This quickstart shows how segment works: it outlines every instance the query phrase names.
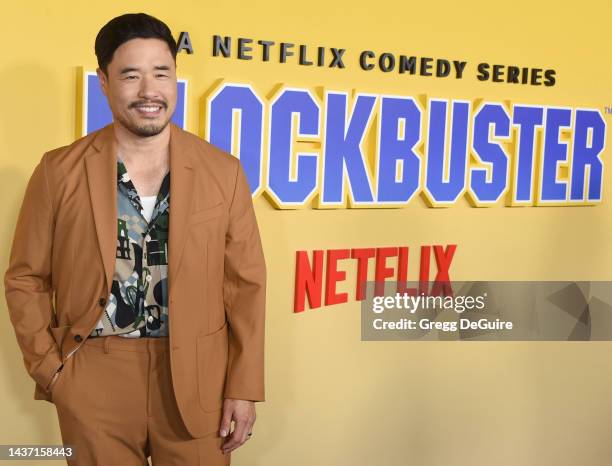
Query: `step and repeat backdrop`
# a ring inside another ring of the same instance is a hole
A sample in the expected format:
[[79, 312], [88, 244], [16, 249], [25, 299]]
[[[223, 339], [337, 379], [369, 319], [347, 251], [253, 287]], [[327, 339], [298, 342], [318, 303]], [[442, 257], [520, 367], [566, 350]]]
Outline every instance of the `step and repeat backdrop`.
[[[233, 454], [233, 464], [247, 466], [562, 465], [601, 466], [612, 464], [612, 451], [606, 438], [612, 427], [612, 216], [609, 166], [612, 111], [610, 35], [611, 3], [593, 0], [570, 4], [520, 1], [506, 4], [487, 2], [281, 2], [109, 1], [93, 5], [75, 1], [14, 3], [4, 5], [0, 60], [2, 236], [1, 264], [6, 267], [12, 233], [27, 180], [44, 151], [66, 144], [113, 121], [98, 83], [93, 43], [100, 26], [121, 13], [145, 11], [167, 22], [179, 43], [176, 124], [240, 158], [252, 192], [268, 267], [266, 342], [266, 402], [257, 404], [256, 436]], [[32, 400], [33, 383], [24, 371], [7, 312], [2, 312], [2, 409], [1, 443], [57, 443], [61, 441], [53, 405]]]

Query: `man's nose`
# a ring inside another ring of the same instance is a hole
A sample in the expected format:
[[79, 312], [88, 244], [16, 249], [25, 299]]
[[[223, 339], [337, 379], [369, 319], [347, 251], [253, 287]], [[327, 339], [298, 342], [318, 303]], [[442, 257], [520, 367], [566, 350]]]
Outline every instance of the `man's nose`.
[[140, 80], [140, 86], [138, 95], [142, 98], [152, 99], [155, 98], [159, 98], [159, 95], [153, 79], [145, 76]]

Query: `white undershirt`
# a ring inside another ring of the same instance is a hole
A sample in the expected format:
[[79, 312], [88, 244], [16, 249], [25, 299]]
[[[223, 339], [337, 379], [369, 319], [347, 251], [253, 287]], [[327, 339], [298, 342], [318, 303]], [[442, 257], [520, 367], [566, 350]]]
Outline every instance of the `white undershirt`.
[[144, 215], [147, 221], [148, 222], [149, 222], [152, 216], [153, 210], [155, 206], [155, 202], [157, 197], [156, 195], [152, 196], [142, 196], [140, 197], [142, 208], [143, 206], [144, 211]]
[[[140, 198], [141, 204], [144, 210], [145, 219], [146, 219], [148, 223], [151, 219], [157, 196], [157, 195], [151, 196], [139, 196]], [[117, 153], [117, 159], [124, 163], [120, 155]]]

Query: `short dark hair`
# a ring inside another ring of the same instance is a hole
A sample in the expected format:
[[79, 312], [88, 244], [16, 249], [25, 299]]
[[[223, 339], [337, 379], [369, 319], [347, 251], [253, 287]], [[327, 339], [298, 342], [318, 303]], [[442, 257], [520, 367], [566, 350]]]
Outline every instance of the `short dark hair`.
[[95, 53], [97, 57], [99, 68], [106, 74], [108, 65], [112, 60], [115, 51], [119, 46], [128, 41], [135, 38], [153, 38], [160, 39], [166, 42], [172, 55], [176, 62], [177, 45], [168, 26], [160, 20], [154, 17], [144, 13], [129, 13], [113, 18], [101, 28], [96, 37], [95, 42]]

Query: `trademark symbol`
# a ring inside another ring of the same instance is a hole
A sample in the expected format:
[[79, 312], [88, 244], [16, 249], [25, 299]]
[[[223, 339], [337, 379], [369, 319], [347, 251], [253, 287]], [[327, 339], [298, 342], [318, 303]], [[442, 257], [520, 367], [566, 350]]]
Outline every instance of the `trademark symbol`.
[[612, 106], [605, 106], [605, 113], [608, 114], [612, 114]]

